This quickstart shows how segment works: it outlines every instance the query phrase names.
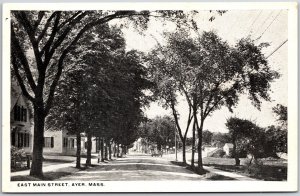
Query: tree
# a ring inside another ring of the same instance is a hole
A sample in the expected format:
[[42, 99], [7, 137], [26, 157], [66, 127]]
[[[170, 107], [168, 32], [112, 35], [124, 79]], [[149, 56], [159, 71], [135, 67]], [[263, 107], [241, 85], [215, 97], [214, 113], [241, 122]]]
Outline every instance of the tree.
[[[185, 128], [182, 128], [179, 123], [180, 116], [177, 109], [176, 110], [177, 102], [177, 89], [175, 80], [171, 78], [160, 76], [161, 73], [164, 73], [164, 67], [165, 67], [162, 63], [162, 67], [161, 67], [156, 70], [155, 69], [157, 68], [152, 69], [152, 73], [155, 73], [154, 78], [154, 80], [157, 86], [154, 94], [157, 98], [158, 96], [160, 100], [163, 100], [163, 107], [167, 108], [171, 108], [173, 116], [179, 136], [181, 140], [183, 149], [182, 148], [183, 160], [182, 158], [183, 163], [186, 163], [186, 154], [185, 150], [186, 146], [186, 140], [188, 131], [193, 117], [191, 108], [189, 108], [189, 113], [187, 121], [186, 126]], [[157, 54], [153, 54], [151, 55], [155, 55]]]
[[[120, 31], [114, 27], [110, 27], [107, 25], [102, 25], [101, 28], [97, 27], [93, 27], [93, 35], [88, 35], [84, 37], [81, 42], [81, 47], [71, 52], [72, 56], [77, 56], [77, 59], [70, 59], [67, 66], [69, 71], [63, 73], [55, 94], [54, 100], [54, 104], [47, 118], [46, 124], [48, 128], [59, 130], [62, 129], [67, 130], [69, 134], [76, 134], [77, 146], [77, 156], [76, 167], [80, 168], [81, 138], [81, 133], [90, 133], [90, 129], [86, 129], [87, 124], [93, 124], [87, 116], [94, 110], [97, 112], [93, 112], [94, 116], [99, 116], [99, 120], [96, 122], [102, 122], [103, 116], [96, 115], [96, 113], [100, 113], [109, 109], [104, 104], [112, 100], [107, 95], [107, 89], [103, 89], [103, 86], [110, 86], [109, 82], [106, 82], [108, 77], [110, 76], [107, 71], [108, 62], [119, 48], [125, 48], [125, 42], [121, 35]], [[90, 152], [91, 137], [88, 137], [89, 141], [87, 147]], [[95, 102], [91, 102], [91, 96], [99, 98]], [[90, 161], [90, 156], [88, 156], [88, 164]], [[109, 48], [109, 50], [104, 50], [104, 48]], [[101, 35], [102, 39], [98, 39]], [[77, 63], [77, 67], [73, 65]]]
[[83, 126], [86, 122], [81, 114], [82, 108], [81, 100], [83, 100], [81, 96], [82, 96], [81, 92], [83, 92], [83, 86], [82, 82], [83, 80], [82, 75], [83, 77], [82, 71], [73, 72], [68, 74], [68, 80], [60, 83], [60, 84], [56, 92], [57, 95], [55, 99], [53, 108], [47, 118], [46, 123], [46, 128], [53, 131], [62, 130], [66, 130], [70, 134], [76, 134], [77, 143], [76, 162], [76, 167], [80, 169], [81, 138], [81, 134]]
[[214, 132], [212, 136], [212, 142], [214, 146], [218, 147], [222, 147], [226, 144], [224, 143], [230, 143], [231, 141], [231, 139], [230, 134], [226, 133]]
[[139, 130], [139, 136], [144, 139], [146, 139], [149, 143], [156, 144], [158, 149], [159, 150], [161, 150], [163, 146], [164, 147], [169, 146], [173, 146], [175, 142], [175, 138], [176, 126], [174, 121], [170, 116], [166, 116], [160, 117], [161, 116], [157, 116], [153, 119], [148, 119], [144, 124]]
[[260, 157], [264, 153], [263, 144], [265, 139], [264, 136], [264, 130], [255, 124], [248, 120], [244, 119], [240, 119], [235, 117], [232, 117], [227, 120], [226, 125], [229, 130], [231, 137], [233, 145], [233, 152], [232, 152], [236, 162], [236, 165], [239, 165], [240, 163], [239, 157], [241, 152], [244, 151], [252, 155], [255, 161], [258, 157]]
[[[136, 51], [128, 51], [123, 58], [118, 59], [119, 64], [116, 68], [119, 70], [117, 75], [113, 77], [115, 79], [114, 83], [114, 88], [113, 92], [117, 98], [117, 100], [114, 107], [117, 107], [118, 114], [117, 116], [117, 120], [115, 123], [117, 126], [117, 131], [115, 135], [114, 139], [117, 143], [122, 145], [125, 153], [128, 148], [138, 137], [138, 128], [140, 124], [144, 117], [143, 113], [141, 108], [147, 106], [150, 100], [149, 97], [144, 94], [144, 91], [152, 87], [152, 84], [147, 78], [148, 73], [146, 68], [143, 65], [142, 59], [144, 55]], [[117, 74], [117, 71], [113, 72]]]
[[203, 143], [203, 144], [208, 145], [210, 145], [212, 141], [212, 139], [213, 133], [208, 130], [204, 130], [202, 135]]
[[277, 157], [276, 153], [278, 152], [282, 152], [287, 153], [287, 131], [277, 126], [276, 128], [274, 125], [266, 128], [265, 133], [266, 137], [265, 142], [265, 153], [268, 157], [269, 156]]
[[193, 118], [191, 106], [189, 104], [189, 113], [187, 121], [185, 128], [182, 128], [179, 123], [180, 116], [176, 108], [178, 101], [177, 102], [178, 96], [178, 83], [177, 78], [173, 77], [173, 72], [179, 73], [185, 71], [177, 67], [173, 67], [174, 64], [168, 65], [167, 60], [172, 57], [168, 57], [169, 53], [168, 48], [159, 46], [155, 50], [154, 48], [148, 58], [148, 65], [151, 75], [152, 81], [156, 84], [156, 88], [153, 89], [154, 95], [156, 97], [161, 101], [163, 107], [171, 109], [178, 133], [182, 143], [183, 151], [182, 149], [183, 157], [183, 163], [186, 163], [186, 154], [185, 150], [186, 146], [186, 140], [188, 131]]
[[272, 108], [274, 114], [276, 115], [277, 121], [279, 124], [279, 126], [275, 126], [273, 125], [266, 128], [266, 133], [265, 131], [266, 136], [265, 147], [266, 154], [267, 154], [271, 156], [277, 156], [276, 153], [279, 152], [283, 152], [287, 153], [287, 127], [288, 129], [287, 107], [280, 104], [277, 104], [276, 106]]
[[279, 104], [276, 105], [276, 106], [272, 108], [274, 114], [276, 115], [277, 119], [277, 120], [284, 129], [287, 129], [287, 122], [288, 124], [287, 119], [288, 114], [287, 111], [287, 107], [283, 105]]
[[242, 39], [233, 47], [230, 46], [213, 32], [208, 32], [198, 33], [192, 37], [190, 29], [179, 29], [178, 31], [167, 34], [167, 44], [162, 51], [160, 55], [161, 59], [155, 63], [157, 67], [164, 67], [161, 78], [166, 78], [173, 85], [171, 89], [181, 92], [186, 98], [192, 113], [198, 136], [198, 169], [200, 173], [203, 171], [202, 157], [201, 153], [202, 139], [202, 135], [205, 119], [215, 111], [226, 105], [230, 112], [234, 106], [238, 103], [240, 95], [247, 93], [254, 106], [260, 109], [261, 99], [268, 101], [270, 100], [269, 93], [270, 83], [280, 75], [275, 71], [271, 70], [265, 57], [260, 50], [268, 44], [255, 45], [254, 41], [248, 38]]

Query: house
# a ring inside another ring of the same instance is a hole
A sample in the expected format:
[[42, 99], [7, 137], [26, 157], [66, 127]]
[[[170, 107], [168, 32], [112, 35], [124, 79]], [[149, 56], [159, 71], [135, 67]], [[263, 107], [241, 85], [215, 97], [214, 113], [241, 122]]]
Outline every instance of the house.
[[141, 143], [142, 138], [138, 138], [138, 140], [134, 142], [133, 147], [130, 149], [136, 152], [142, 152], [142, 141]]
[[152, 145], [144, 139], [143, 138], [139, 138], [133, 143], [133, 147], [129, 149], [131, 150], [130, 151], [138, 153], [150, 153], [151, 148], [155, 149], [153, 148], [155, 147], [151, 147]]
[[228, 154], [228, 156], [231, 155], [233, 148], [233, 144], [231, 143], [225, 143], [224, 147], [223, 148], [223, 149], [227, 156]]
[[[21, 148], [27, 153], [32, 153], [33, 147], [33, 140], [34, 130], [33, 117], [32, 113], [33, 113], [31, 104], [22, 93], [20, 86], [15, 81], [11, 81], [11, 103], [10, 114], [11, 136], [11, 145], [16, 147]], [[65, 130], [54, 131], [46, 130], [44, 133], [44, 146], [43, 150], [44, 154], [74, 155], [76, 155], [77, 144], [75, 135], [69, 135]], [[86, 154], [86, 142], [87, 138], [82, 134], [81, 144], [82, 154]], [[96, 153], [96, 140], [94, 137], [92, 140], [92, 153]]]
[[208, 145], [204, 145], [202, 148], [202, 156], [204, 157], [208, 157], [212, 155], [217, 149], [218, 151], [218, 148], [213, 146]]
[[14, 82], [12, 82], [11, 87], [11, 98], [10, 117], [11, 141], [11, 145], [19, 148], [23, 148], [26, 153], [30, 153], [32, 152], [33, 142], [33, 125], [31, 111], [32, 113], [31, 107], [29, 102], [26, 98], [22, 93], [20, 87]]
[[[47, 130], [44, 134], [44, 148], [43, 150], [44, 154], [48, 154], [67, 155], [76, 155], [77, 147], [77, 142], [76, 135], [72, 135], [68, 134], [68, 132], [64, 130], [55, 131]], [[86, 138], [84, 134], [81, 134], [81, 154], [86, 154], [86, 148], [87, 136]], [[96, 138], [92, 137], [92, 153], [96, 153], [98, 148], [95, 148], [98, 146]]]

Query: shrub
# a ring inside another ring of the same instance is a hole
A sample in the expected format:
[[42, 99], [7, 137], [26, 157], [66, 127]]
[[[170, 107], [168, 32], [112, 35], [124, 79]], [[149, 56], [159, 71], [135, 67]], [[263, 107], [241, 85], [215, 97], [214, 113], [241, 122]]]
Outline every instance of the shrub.
[[263, 169], [263, 162], [261, 160], [255, 159], [247, 159], [245, 162], [246, 168], [246, 172], [250, 174], [255, 176], [259, 176], [261, 173]]
[[20, 149], [14, 146], [12, 146], [11, 149], [11, 167], [14, 168], [18, 167], [17, 163], [19, 162], [19, 163], [23, 161], [26, 156], [26, 154], [24, 150], [25, 149]]
[[239, 150], [238, 153], [239, 158], [247, 158], [247, 156], [248, 152], [245, 150]]

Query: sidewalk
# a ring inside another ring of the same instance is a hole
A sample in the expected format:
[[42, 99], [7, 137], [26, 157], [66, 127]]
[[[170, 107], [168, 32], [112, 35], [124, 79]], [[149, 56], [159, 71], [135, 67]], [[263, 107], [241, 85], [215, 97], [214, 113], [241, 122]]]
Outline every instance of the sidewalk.
[[[75, 167], [76, 161], [69, 163], [56, 164], [50, 165], [45, 165], [43, 168], [43, 172], [49, 172], [64, 168], [71, 167], [71, 166]], [[30, 171], [29, 169], [27, 170], [19, 171], [15, 172], [11, 172], [11, 177], [18, 176], [24, 176], [29, 175]], [[100, 164], [98, 163], [97, 162], [97, 158], [93, 158], [95, 159], [91, 159], [92, 164]], [[81, 164], [84, 164], [86, 162], [86, 158], [81, 158]]]
[[[252, 178], [238, 174], [238, 173], [224, 171], [222, 170], [212, 168], [207, 166], [203, 166], [204, 169], [212, 173], [228, 177], [233, 178], [240, 181], [259, 181], [259, 179]], [[175, 161], [175, 154], [165, 154], [167, 155], [163, 155], [163, 158], [167, 159], [171, 161]], [[191, 153], [186, 153], [187, 161], [188, 164], [191, 164], [188, 157], [191, 157]], [[177, 154], [177, 160], [180, 161], [182, 160], [182, 154]], [[195, 157], [197, 157], [197, 153], [195, 153]]]

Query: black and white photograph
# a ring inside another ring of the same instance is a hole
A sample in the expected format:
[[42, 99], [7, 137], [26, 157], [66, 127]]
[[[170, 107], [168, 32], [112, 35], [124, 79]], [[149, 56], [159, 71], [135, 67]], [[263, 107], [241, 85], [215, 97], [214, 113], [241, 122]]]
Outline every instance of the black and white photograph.
[[3, 16], [2, 111], [2, 192], [197, 192], [298, 191], [297, 92], [297, 3], [159, 3], [144, 3], [4, 4]]

